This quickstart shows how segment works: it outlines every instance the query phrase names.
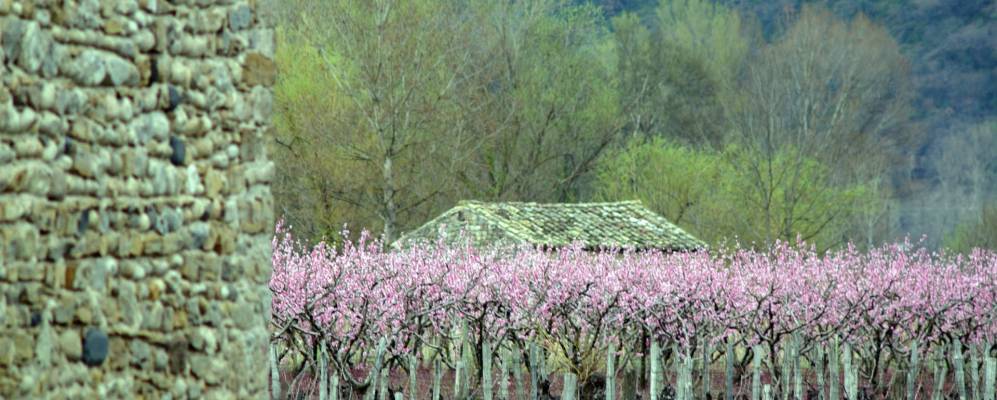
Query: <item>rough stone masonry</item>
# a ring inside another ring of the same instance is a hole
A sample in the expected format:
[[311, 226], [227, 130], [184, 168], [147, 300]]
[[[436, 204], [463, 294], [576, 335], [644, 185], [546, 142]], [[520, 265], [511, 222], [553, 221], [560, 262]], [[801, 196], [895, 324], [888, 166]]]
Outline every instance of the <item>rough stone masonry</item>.
[[0, 398], [103, 398], [266, 398], [266, 351], [269, 311], [269, 235], [273, 218], [270, 188], [274, 165], [264, 155], [263, 134], [268, 129], [275, 75], [273, 17], [257, 0], [0, 0], [0, 269]]

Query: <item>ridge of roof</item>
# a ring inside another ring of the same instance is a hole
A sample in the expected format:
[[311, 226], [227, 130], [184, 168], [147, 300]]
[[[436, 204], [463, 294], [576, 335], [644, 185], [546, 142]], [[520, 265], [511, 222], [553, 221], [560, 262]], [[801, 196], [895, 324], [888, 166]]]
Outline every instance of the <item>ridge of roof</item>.
[[[499, 230], [513, 241], [558, 247], [566, 245], [572, 240], [579, 240], [590, 246], [634, 246], [638, 248], [655, 248], [676, 251], [693, 251], [706, 248], [706, 244], [662, 216], [649, 209], [639, 200], [607, 202], [572, 203], [504, 202], [488, 202], [476, 200], [461, 200], [455, 206], [415, 229], [402, 235], [392, 246], [398, 247], [413, 238], [432, 238], [445, 225], [470, 225], [488, 226]], [[468, 229], [473, 232], [476, 240], [482, 240], [490, 235], [479, 229]], [[461, 218], [459, 213], [469, 213], [475, 217]]]

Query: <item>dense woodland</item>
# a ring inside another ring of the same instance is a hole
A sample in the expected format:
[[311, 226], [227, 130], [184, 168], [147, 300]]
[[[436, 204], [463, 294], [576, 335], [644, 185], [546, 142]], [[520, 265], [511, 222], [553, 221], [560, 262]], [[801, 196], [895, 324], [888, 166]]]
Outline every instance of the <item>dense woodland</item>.
[[795, 1], [623, 0], [577, 1], [295, 0], [281, 2], [274, 132], [270, 152], [278, 168], [275, 203], [300, 237], [340, 241], [343, 227], [368, 228], [390, 240], [454, 205], [459, 200], [564, 202], [636, 199], [713, 245], [734, 242], [757, 246], [804, 239], [823, 251], [851, 242], [866, 248], [904, 236], [927, 236], [929, 245], [967, 249], [974, 246], [997, 247], [997, 86], [994, 82], [997, 4], [981, 0], [918, 1], [858, 0]]

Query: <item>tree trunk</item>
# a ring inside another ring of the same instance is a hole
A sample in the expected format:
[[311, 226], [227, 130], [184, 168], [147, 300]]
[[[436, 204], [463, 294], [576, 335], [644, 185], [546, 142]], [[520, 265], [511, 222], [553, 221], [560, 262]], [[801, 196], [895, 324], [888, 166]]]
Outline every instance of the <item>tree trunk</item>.
[[418, 385], [418, 375], [419, 361], [417, 355], [413, 354], [409, 356], [409, 398], [412, 400], [419, 400]]
[[734, 376], [735, 358], [733, 342], [733, 338], [726, 338], [726, 352], [725, 356], [726, 360], [725, 371], [725, 400], [734, 400]]
[[712, 352], [712, 348], [708, 338], [702, 338], [702, 358], [701, 387], [702, 391], [701, 393], [702, 399], [706, 399], [710, 396], [711, 388], [711, 378], [710, 367]]
[[856, 368], [853, 364], [851, 346], [846, 342], [843, 347], [842, 351], [845, 380], [845, 388], [846, 398], [849, 400], [858, 400], [857, 385], [857, 377]]
[[379, 390], [379, 397], [378, 395], [379, 400], [388, 400], [389, 392], [388, 394], [389, 384], [389, 368], [382, 368], [380, 371]]
[[817, 345], [816, 347], [817, 357], [815, 361], [815, 368], [818, 396], [818, 400], [825, 400], [825, 391], [826, 387], [825, 376], [825, 349], [823, 345]]
[[330, 395], [331, 400], [339, 400], [340, 389], [339, 372], [334, 370], [331, 379], [331, 397]]
[[384, 224], [383, 235], [384, 239], [384, 243], [390, 243], [394, 240], [397, 221], [397, 206], [395, 199], [396, 186], [393, 173], [392, 156], [389, 152], [385, 157], [383, 165], [383, 184], [382, 191], [383, 212], [382, 217]]
[[324, 342], [319, 345], [319, 400], [328, 400], [328, 362], [325, 348], [325, 344]]
[[955, 338], [952, 344], [952, 356], [956, 389], [955, 390], [959, 397], [959, 400], [968, 400], [965, 378], [965, 367], [962, 344], [959, 338]]
[[829, 375], [828, 384], [828, 400], [840, 400], [840, 379], [839, 362], [840, 358], [839, 341], [837, 337], [832, 340], [828, 362]]
[[277, 356], [277, 345], [273, 341], [270, 345], [270, 367], [271, 389], [271, 398], [275, 400], [281, 399], [281, 386]]
[[649, 398], [652, 400], [658, 400], [661, 389], [661, 377], [662, 373], [661, 368], [661, 352], [659, 343], [655, 341], [651, 343], [650, 360], [650, 368], [651, 368], [649, 380], [650, 388]]
[[943, 395], [943, 389], [947, 372], [947, 363], [945, 362], [944, 349], [941, 347], [936, 349], [936, 353], [934, 361], [934, 367], [935, 371], [933, 383], [932, 400], [943, 400], [942, 393]]
[[980, 400], [982, 395], [982, 390], [980, 384], [980, 368], [979, 345], [970, 345], [970, 376], [971, 382], [972, 400]]
[[616, 348], [614, 343], [610, 343], [607, 352], [606, 376], [605, 381], [605, 400], [615, 400], [616, 380], [616, 365], [615, 367], [616, 360], [615, 356]]
[[562, 388], [561, 400], [577, 400], [577, 377], [574, 373], [568, 372], [564, 374], [563, 390]]
[[540, 369], [538, 352], [537, 347], [534, 343], [530, 343], [528, 359], [531, 383], [530, 390], [530, 400], [537, 400], [539, 396]]
[[997, 358], [988, 355], [985, 357], [984, 378], [983, 386], [984, 388], [984, 400], [997, 400], [995, 397], [995, 388], [997, 388]]
[[434, 367], [432, 393], [432, 400], [441, 400], [441, 385], [443, 373], [442, 362], [443, 361], [438, 358], [442, 355], [437, 355], [437, 357], [434, 361]]
[[499, 372], [500, 372], [498, 384], [499, 386], [499, 394], [498, 396], [500, 400], [509, 400], [509, 372], [510, 356], [508, 352], [500, 351], [500, 357], [499, 355], [500, 365]]
[[[761, 378], [762, 360], [762, 346], [758, 345], [753, 345], [753, 356], [752, 367], [753, 371], [751, 400], [758, 400], [762, 394]], [[770, 395], [770, 390], [769, 385], [765, 385], [766, 390]]]
[[464, 360], [456, 361], [454, 376], [454, 398], [458, 400], [462, 400], [463, 387], [464, 383], [463, 375], [465, 374], [464, 369]]
[[916, 339], [911, 343], [910, 356], [910, 362], [906, 385], [906, 390], [907, 398], [911, 399], [915, 399], [915, 392], [917, 388], [917, 383], [919, 372], [919, 365], [920, 361], [919, 350], [919, 343]]
[[803, 380], [801, 366], [800, 353], [802, 345], [802, 339], [798, 333], [794, 333], [792, 338], [793, 346], [791, 364], [793, 371], [793, 391], [794, 399], [799, 400], [804, 400], [803, 393]]
[[486, 400], [493, 400], [493, 394], [492, 390], [493, 388], [492, 365], [492, 349], [489, 341], [485, 340], [482, 346], [482, 363], [481, 376], [483, 399]]
[[526, 395], [526, 389], [523, 377], [523, 372], [524, 364], [522, 358], [522, 351], [518, 346], [513, 350], [512, 363], [512, 369], [514, 376], [516, 387], [517, 400], [527, 400]]

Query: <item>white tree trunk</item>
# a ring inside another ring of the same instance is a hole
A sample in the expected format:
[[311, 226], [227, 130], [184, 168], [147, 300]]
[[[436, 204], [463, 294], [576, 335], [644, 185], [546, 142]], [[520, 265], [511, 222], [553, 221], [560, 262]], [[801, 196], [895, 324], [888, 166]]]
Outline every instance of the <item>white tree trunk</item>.
[[[759, 400], [763, 389], [761, 384], [762, 354], [762, 346], [758, 345], [754, 345], [753, 348], [752, 373], [753, 371], [752, 380], [751, 400]], [[765, 388], [769, 388], [767, 384]]]
[[846, 342], [843, 346], [842, 353], [845, 378], [845, 388], [846, 398], [849, 400], [858, 400], [857, 383], [857, 375], [855, 366], [853, 365], [851, 345]]
[[997, 358], [990, 356], [985, 356], [984, 379], [983, 385], [984, 389], [984, 400], [997, 400], [995, 396], [995, 388], [997, 388]]
[[728, 337], [726, 340], [725, 359], [726, 357], [725, 370], [725, 400], [734, 400], [734, 384], [735, 362], [736, 353], [734, 353], [733, 338]]
[[493, 400], [492, 354], [492, 350], [491, 343], [487, 340], [482, 343], [482, 384], [483, 400]]
[[605, 383], [605, 400], [615, 400], [616, 378], [616, 359], [615, 355], [616, 349], [615, 343], [610, 343], [607, 352], [606, 376]]
[[319, 400], [328, 400], [328, 363], [325, 344], [324, 342], [319, 345]]
[[661, 389], [661, 379], [662, 375], [661, 366], [661, 351], [659, 343], [657, 341], [653, 341], [651, 345], [650, 356], [650, 388], [650, 400], [658, 400]]
[[906, 389], [907, 399], [915, 399], [915, 392], [917, 388], [917, 382], [920, 371], [920, 364], [919, 343], [916, 339], [911, 343], [910, 356], [910, 365], [907, 377]]
[[418, 357], [415, 353], [409, 356], [409, 400], [419, 400], [418, 385], [418, 376], [419, 362]]
[[271, 398], [275, 400], [281, 399], [281, 386], [277, 356], [277, 344], [271, 341], [270, 348], [270, 367], [271, 389]]
[[563, 388], [561, 396], [561, 400], [577, 400], [577, 377], [574, 373], [568, 372], [564, 376]]
[[966, 388], [965, 373], [965, 367], [963, 351], [963, 347], [960, 339], [955, 338], [952, 344], [952, 358], [954, 370], [954, 375], [956, 388], [955, 388], [960, 400], [968, 400], [968, 396]]
[[840, 377], [839, 364], [840, 356], [839, 341], [837, 337], [832, 340], [828, 362], [829, 375], [828, 384], [828, 400], [840, 400]]

